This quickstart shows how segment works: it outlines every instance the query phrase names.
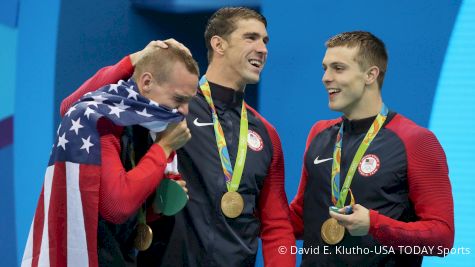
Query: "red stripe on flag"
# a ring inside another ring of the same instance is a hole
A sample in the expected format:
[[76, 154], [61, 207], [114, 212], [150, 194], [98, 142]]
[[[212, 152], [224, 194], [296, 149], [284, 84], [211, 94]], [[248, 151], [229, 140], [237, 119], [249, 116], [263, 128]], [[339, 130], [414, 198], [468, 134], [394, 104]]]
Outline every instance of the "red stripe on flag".
[[32, 260], [32, 267], [36, 267], [38, 266], [40, 250], [41, 248], [42, 237], [44, 225], [44, 186], [43, 186], [39, 199], [34, 219], [33, 226], [33, 237]]
[[66, 177], [65, 162], [56, 162], [52, 182], [51, 195], [48, 216], [49, 241], [50, 247], [49, 253], [50, 262], [50, 266], [67, 266], [67, 207], [66, 184]]
[[96, 165], [85, 165], [81, 164], [79, 172], [79, 183], [83, 208], [83, 213], [89, 257], [89, 267], [98, 267], [97, 244], [97, 232], [98, 222], [99, 192], [101, 171], [101, 167]]

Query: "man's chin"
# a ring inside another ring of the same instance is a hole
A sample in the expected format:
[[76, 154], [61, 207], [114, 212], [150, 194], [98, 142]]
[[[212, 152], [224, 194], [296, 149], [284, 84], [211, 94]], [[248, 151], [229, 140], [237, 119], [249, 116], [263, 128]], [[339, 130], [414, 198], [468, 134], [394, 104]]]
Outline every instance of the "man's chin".
[[260, 79], [260, 75], [253, 74], [255, 75], [249, 75], [247, 78], [246, 76], [247, 84], [254, 84], [258, 83]]
[[331, 102], [329, 102], [328, 105], [329, 109], [336, 112], [340, 112], [341, 110], [342, 109], [338, 107], [338, 106]]

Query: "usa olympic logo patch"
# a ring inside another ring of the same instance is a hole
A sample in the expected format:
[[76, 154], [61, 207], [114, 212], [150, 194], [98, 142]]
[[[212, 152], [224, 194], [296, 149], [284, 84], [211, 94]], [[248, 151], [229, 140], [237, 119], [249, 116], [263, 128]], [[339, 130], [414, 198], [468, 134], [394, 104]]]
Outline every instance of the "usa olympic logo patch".
[[258, 152], [262, 150], [264, 145], [263, 146], [263, 141], [260, 135], [257, 133], [251, 130], [249, 130], [248, 133], [248, 147], [254, 151]]
[[379, 159], [376, 155], [372, 154], [368, 154], [362, 158], [358, 166], [358, 170], [360, 175], [367, 177], [374, 175], [380, 168], [380, 161]]

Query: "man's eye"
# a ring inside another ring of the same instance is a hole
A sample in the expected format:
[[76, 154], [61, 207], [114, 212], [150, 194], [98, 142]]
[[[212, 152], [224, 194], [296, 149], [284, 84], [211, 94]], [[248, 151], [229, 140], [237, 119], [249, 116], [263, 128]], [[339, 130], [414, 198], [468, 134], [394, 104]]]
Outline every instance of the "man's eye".
[[186, 99], [181, 97], [175, 97], [174, 100], [176, 103], [181, 104], [186, 102]]

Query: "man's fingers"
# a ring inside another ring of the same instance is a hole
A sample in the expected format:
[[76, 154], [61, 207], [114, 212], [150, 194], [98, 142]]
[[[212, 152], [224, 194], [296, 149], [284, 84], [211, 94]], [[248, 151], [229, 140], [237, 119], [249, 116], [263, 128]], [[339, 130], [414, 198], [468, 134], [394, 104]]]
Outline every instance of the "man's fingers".
[[149, 49], [164, 48], [168, 48], [168, 46], [164, 41], [158, 40], [152, 40], [145, 48], [145, 49]]
[[153, 46], [161, 48], [168, 48], [168, 46], [164, 41], [158, 40], [153, 41], [151, 42]]
[[190, 56], [192, 55], [190, 50], [185, 46], [181, 43], [172, 38], [170, 38], [164, 41], [167, 42], [176, 46], [180, 49], [184, 51], [190, 55]]
[[350, 215], [339, 214], [339, 213], [332, 211], [329, 212], [329, 213], [331, 217], [337, 220], [339, 224], [343, 226], [347, 226], [347, 225], [351, 224], [351, 220]]

